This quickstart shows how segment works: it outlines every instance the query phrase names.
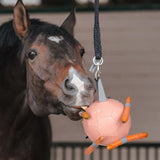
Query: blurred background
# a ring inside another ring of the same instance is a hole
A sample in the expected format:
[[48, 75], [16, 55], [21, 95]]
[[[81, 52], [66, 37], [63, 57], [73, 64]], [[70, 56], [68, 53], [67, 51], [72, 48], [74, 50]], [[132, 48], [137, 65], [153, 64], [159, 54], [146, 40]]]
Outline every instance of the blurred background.
[[[73, 5], [75, 3], [77, 3], [79, 5], [84, 5], [88, 6], [93, 4], [94, 0], [24, 0], [24, 2], [26, 5], [33, 6], [41, 6], [39, 5], [48, 6], [58, 6]], [[160, 3], [160, 0], [99, 0], [100, 4], [101, 5], [105, 5], [103, 6], [113, 4], [115, 5], [116, 4], [147, 4]], [[2, 6], [11, 6], [15, 4], [15, 0], [2, 0], [0, 1]]]
[[[52, 115], [50, 116], [53, 133], [52, 136], [53, 143], [52, 154], [52, 160], [84, 160], [82, 159], [105, 160], [160, 160], [160, 84], [160, 0], [100, 0], [100, 17], [101, 37], [103, 53], [104, 63], [101, 68], [103, 85], [104, 84], [106, 95], [119, 100], [124, 103], [126, 96], [131, 96], [132, 100], [131, 117], [132, 115], [132, 126], [130, 134], [141, 132], [148, 132], [149, 137], [121, 147], [110, 152], [108, 152], [105, 148], [101, 147], [95, 151], [92, 155], [88, 157], [84, 156], [83, 151], [91, 142], [87, 139], [82, 127], [81, 121], [77, 121], [75, 122], [62, 115]], [[87, 72], [92, 63], [92, 58], [94, 55], [93, 37], [94, 9], [93, 0], [23, 0], [29, 12], [31, 18], [38, 18], [45, 21], [59, 25], [61, 25], [75, 4], [77, 6], [75, 36], [78, 41], [85, 47], [86, 52], [83, 62]], [[12, 19], [13, 6], [14, 6], [17, 0], [0, 0], [0, 24], [11, 19]], [[93, 78], [95, 77], [90, 73], [88, 73]]]
[[[60, 8], [58, 9], [65, 11], [67, 7], [76, 5], [79, 9], [79, 7], [82, 9], [87, 9], [87, 10], [92, 8], [93, 10], [93, 6], [94, 0], [24, 0], [25, 5], [31, 7], [35, 8], [33, 9], [39, 8], [48, 9], [53, 7], [54, 9], [56, 6], [56, 11], [58, 6]], [[113, 9], [115, 7], [120, 6], [123, 8], [125, 8], [127, 6], [134, 9], [139, 8], [139, 7], [144, 8], [148, 6], [148, 8], [159, 8], [160, 0], [99, 0], [100, 5], [102, 9], [112, 8]], [[16, 0], [0, 0], [1, 11], [3, 8], [3, 6], [8, 7], [14, 6], [16, 2]], [[137, 5], [136, 7], [134, 6]], [[48, 8], [45, 8], [46, 7]]]

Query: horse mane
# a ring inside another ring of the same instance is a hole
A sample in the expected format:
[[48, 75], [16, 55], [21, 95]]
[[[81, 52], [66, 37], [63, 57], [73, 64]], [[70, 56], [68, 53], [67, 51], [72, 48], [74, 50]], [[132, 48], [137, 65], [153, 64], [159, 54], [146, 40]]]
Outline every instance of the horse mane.
[[11, 57], [14, 51], [16, 51], [18, 46], [20, 46], [20, 42], [21, 43], [17, 36], [15, 34], [12, 24], [12, 20], [10, 21], [5, 23], [0, 26], [0, 69], [4, 66]]

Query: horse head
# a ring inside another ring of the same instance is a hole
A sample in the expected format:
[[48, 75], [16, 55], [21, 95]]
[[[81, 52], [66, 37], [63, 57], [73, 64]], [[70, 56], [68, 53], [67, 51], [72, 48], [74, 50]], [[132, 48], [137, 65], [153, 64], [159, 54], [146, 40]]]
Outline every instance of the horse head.
[[80, 108], [79, 106], [89, 105], [93, 102], [94, 98], [95, 91], [93, 83], [87, 75], [82, 65], [82, 58], [85, 51], [83, 47], [74, 37], [75, 15], [75, 10], [73, 10], [60, 27], [55, 25], [44, 22], [34, 19], [30, 19], [26, 10], [21, 0], [19, 0], [16, 5], [14, 9], [14, 17], [13, 24], [15, 32], [21, 41], [23, 47], [21, 55], [21, 60], [25, 63], [26, 69], [26, 78], [27, 82], [26, 89], [26, 96], [27, 102], [33, 113], [38, 116], [44, 116], [50, 114], [65, 114], [74, 121], [80, 119], [79, 114]]

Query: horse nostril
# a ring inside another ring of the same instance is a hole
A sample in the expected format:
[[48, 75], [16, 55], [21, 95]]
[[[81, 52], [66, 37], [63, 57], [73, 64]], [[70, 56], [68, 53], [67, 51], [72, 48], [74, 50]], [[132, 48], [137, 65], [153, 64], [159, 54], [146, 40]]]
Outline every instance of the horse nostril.
[[72, 91], [74, 88], [70, 82], [69, 79], [66, 79], [65, 82], [65, 87], [67, 90]]

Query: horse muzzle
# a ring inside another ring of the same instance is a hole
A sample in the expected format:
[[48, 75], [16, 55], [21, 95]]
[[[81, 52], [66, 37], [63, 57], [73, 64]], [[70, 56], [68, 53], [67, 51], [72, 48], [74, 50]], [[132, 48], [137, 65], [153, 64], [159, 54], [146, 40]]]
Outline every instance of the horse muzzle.
[[62, 83], [62, 92], [59, 98], [59, 101], [62, 102], [64, 111], [68, 117], [74, 120], [80, 119], [78, 112], [82, 110], [78, 108], [80, 107], [78, 106], [88, 106], [94, 101], [95, 95], [95, 89], [93, 83], [90, 78], [89, 78], [85, 75], [71, 67], [69, 73]]

